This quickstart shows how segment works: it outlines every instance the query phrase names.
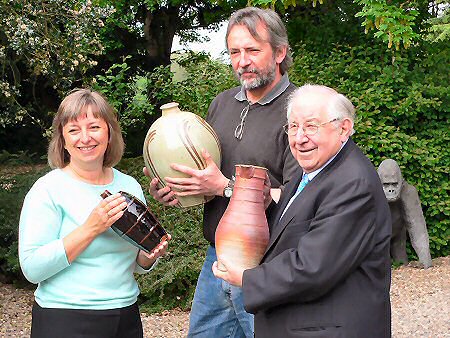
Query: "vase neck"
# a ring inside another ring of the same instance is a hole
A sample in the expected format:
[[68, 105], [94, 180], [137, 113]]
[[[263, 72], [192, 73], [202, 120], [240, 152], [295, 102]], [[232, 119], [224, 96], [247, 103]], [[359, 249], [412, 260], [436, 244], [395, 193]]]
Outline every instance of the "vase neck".
[[236, 170], [236, 177], [239, 177], [247, 179], [254, 178], [265, 179], [266, 177], [267, 169], [262, 167], [255, 166], [249, 165], [237, 165], [235, 166]]
[[170, 114], [181, 112], [181, 111], [178, 106], [179, 106], [179, 104], [175, 102], [171, 102], [163, 105], [160, 107], [162, 111], [162, 115], [165, 116], [169, 115]]

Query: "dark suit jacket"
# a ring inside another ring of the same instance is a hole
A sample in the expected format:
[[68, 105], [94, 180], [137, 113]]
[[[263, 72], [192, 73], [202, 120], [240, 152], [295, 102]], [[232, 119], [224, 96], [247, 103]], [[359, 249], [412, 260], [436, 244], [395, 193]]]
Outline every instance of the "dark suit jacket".
[[390, 337], [390, 267], [389, 247], [391, 231], [391, 220], [388, 206], [376, 169], [350, 138], [347, 143], [335, 158], [305, 187], [279, 221], [280, 216], [290, 198], [294, 193], [301, 179], [301, 171], [286, 187], [278, 205], [273, 219], [269, 220], [271, 235], [269, 245], [261, 264], [256, 268], [245, 271], [243, 277], [244, 302], [246, 310], [255, 314], [255, 337], [260, 338], [316, 337], [375, 338]]

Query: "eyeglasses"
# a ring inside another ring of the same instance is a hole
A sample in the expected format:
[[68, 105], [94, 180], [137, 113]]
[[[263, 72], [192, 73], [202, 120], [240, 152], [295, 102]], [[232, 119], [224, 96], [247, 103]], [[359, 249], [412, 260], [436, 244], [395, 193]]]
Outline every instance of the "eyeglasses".
[[249, 104], [243, 108], [240, 114], [240, 118], [241, 120], [239, 124], [237, 126], [235, 130], [235, 137], [239, 140], [241, 140], [243, 135], [243, 131], [245, 123], [245, 119], [248, 113], [250, 106], [250, 104]]
[[[312, 123], [308, 122], [304, 124], [301, 126], [301, 130], [302, 130], [304, 135], [308, 135], [309, 136], [315, 135], [318, 131], [319, 127], [323, 126], [329, 123], [335, 122], [335, 121], [339, 120], [339, 118], [335, 118], [331, 120], [323, 123], [317, 124]], [[298, 133], [300, 125], [299, 124], [294, 122], [291, 122], [284, 125], [283, 128], [286, 134], [290, 136], [294, 136]]]

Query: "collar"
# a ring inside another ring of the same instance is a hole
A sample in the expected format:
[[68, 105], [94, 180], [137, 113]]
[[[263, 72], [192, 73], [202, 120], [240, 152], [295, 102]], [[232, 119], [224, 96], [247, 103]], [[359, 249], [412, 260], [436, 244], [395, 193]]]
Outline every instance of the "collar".
[[[279, 96], [283, 93], [285, 92], [289, 85], [290, 84], [287, 72], [285, 72], [280, 80], [270, 92], [266, 94], [263, 98], [256, 102], [261, 105], [265, 105], [270, 103]], [[242, 102], [243, 101], [248, 101], [247, 98], [245, 89], [241, 86], [241, 90], [235, 95], [235, 99]]]
[[337, 156], [348, 141], [348, 138], [341, 146], [337, 153], [333, 156], [320, 168], [310, 173], [306, 173], [306, 174], [308, 177], [309, 181], [312, 181], [329, 163]]

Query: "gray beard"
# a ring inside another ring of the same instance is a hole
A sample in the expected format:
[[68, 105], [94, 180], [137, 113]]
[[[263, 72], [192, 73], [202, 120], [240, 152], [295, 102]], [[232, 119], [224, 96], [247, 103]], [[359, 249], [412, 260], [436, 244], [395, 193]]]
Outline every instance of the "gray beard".
[[255, 79], [249, 80], [242, 79], [240, 74], [239, 73], [239, 72], [236, 74], [242, 86], [245, 90], [253, 90], [265, 87], [271, 84], [274, 80], [276, 75], [275, 68], [275, 63], [273, 66], [269, 68], [266, 72], [262, 72], [252, 71], [258, 75]]

